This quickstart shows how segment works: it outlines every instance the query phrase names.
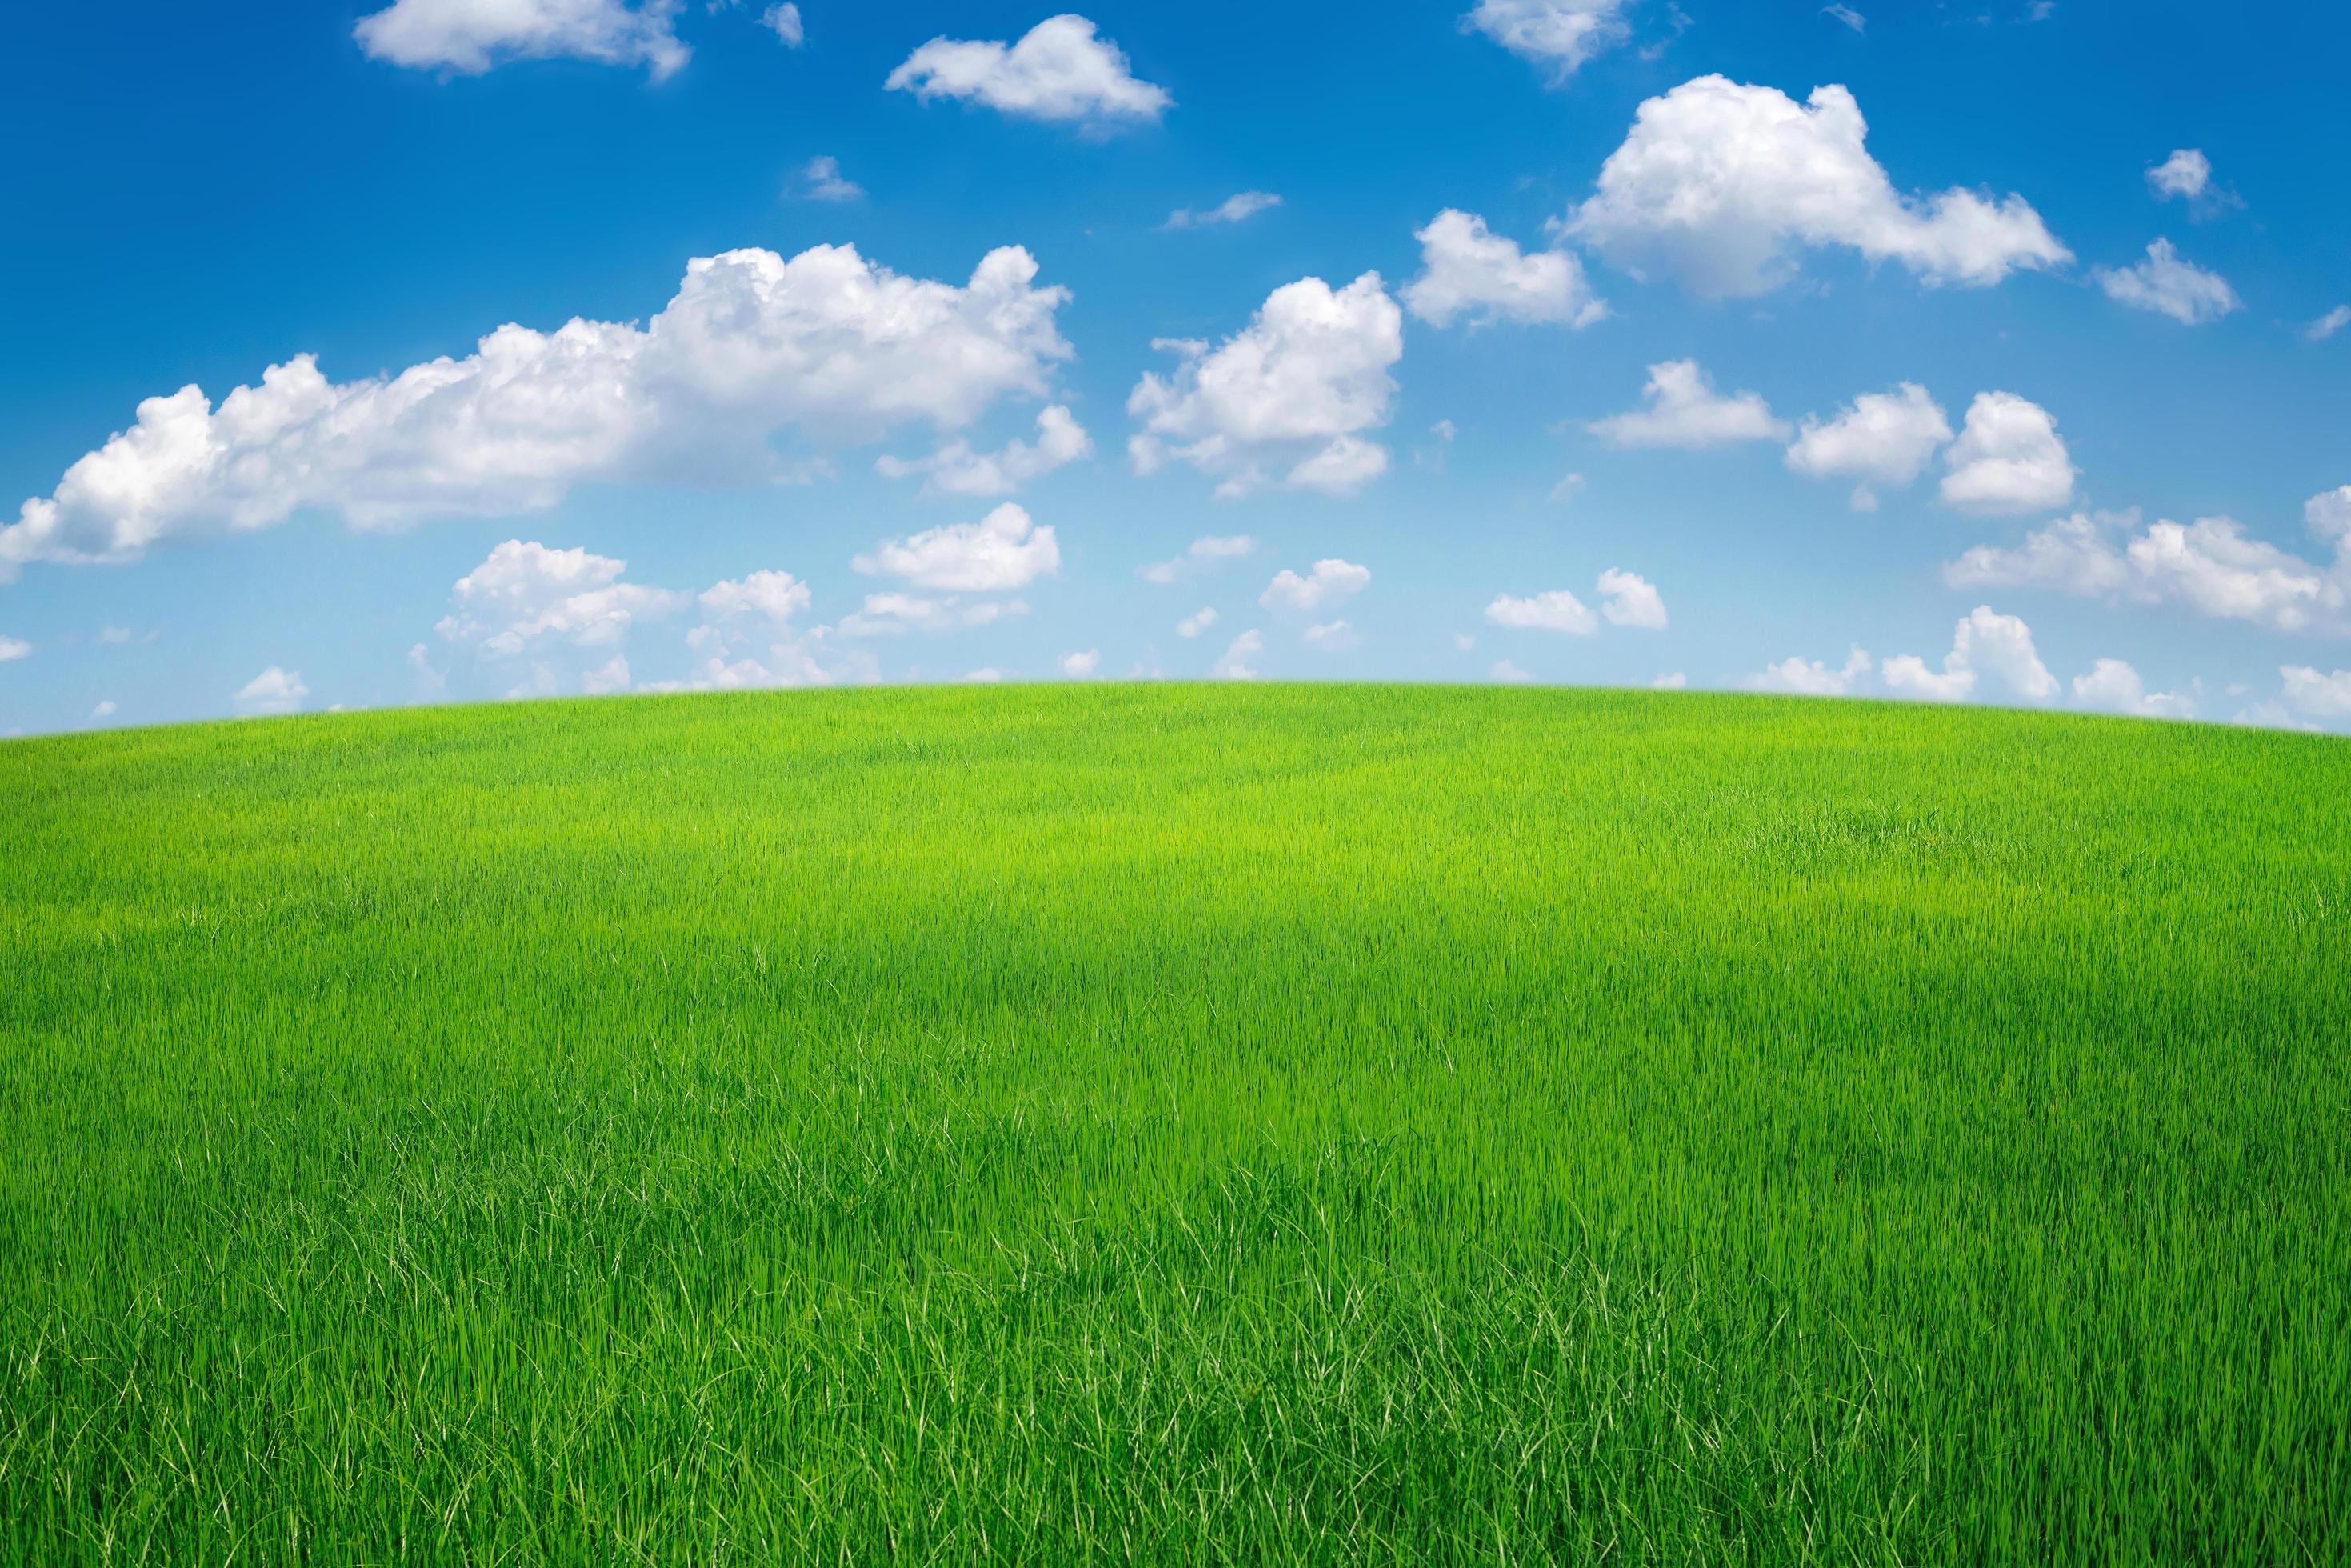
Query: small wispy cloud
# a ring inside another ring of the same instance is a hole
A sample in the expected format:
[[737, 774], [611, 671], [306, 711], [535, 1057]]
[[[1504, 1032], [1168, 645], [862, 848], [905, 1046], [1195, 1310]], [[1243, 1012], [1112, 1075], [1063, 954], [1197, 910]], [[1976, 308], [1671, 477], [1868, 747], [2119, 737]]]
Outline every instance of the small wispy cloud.
[[1202, 211], [1186, 208], [1174, 211], [1161, 227], [1170, 231], [1242, 223], [1254, 216], [1284, 204], [1280, 195], [1257, 191], [1249, 191], [1236, 194], [1217, 206]]
[[2351, 305], [2339, 305], [2303, 328], [2303, 335], [2306, 340], [2315, 343], [2328, 340], [2351, 323]]
[[1823, 7], [1823, 14], [1846, 26], [1857, 34], [1865, 32], [1866, 21], [1864, 16], [1846, 5], [1841, 4], [1832, 4]]
[[837, 158], [827, 154], [812, 158], [798, 172], [786, 190], [788, 197], [800, 200], [836, 203], [861, 200], [865, 194], [863, 188], [843, 177]]

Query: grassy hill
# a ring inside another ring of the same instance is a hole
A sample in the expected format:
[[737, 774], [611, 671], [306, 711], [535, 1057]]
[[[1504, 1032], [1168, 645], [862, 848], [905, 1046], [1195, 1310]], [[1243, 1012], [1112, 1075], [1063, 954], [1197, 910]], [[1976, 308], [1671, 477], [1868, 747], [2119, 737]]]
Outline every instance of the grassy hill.
[[2351, 1549], [2351, 745], [2317, 738], [2032, 715], [1646, 693], [1153, 686], [758, 695], [404, 712], [91, 736], [0, 745], [0, 1555], [11, 1563], [2330, 1563]]

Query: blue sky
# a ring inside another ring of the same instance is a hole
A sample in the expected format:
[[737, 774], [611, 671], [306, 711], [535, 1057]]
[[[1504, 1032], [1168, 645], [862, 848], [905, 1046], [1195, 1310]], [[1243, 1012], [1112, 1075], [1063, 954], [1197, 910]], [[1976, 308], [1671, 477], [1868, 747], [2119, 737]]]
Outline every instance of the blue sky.
[[0, 96], [0, 731], [667, 685], [1228, 675], [1791, 688], [2351, 727], [2351, 324], [2343, 59], [2351, 14], [2307, 4], [2224, 25], [2205, 5], [1470, 0], [1432, 5], [951, 5], [534, 0], [36, 8], [16, 20]]

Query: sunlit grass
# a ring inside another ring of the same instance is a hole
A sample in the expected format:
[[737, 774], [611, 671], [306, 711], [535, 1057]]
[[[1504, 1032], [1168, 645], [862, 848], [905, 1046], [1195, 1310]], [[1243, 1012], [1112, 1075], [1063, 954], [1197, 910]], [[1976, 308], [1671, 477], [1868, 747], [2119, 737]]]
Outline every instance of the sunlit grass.
[[2351, 745], [2307, 737], [2011, 714], [1667, 695], [1333, 688], [1072, 687], [703, 697], [383, 714], [60, 738], [0, 751], [0, 1557], [17, 1563], [1727, 1562], [2339, 1563], [2351, 1543]]

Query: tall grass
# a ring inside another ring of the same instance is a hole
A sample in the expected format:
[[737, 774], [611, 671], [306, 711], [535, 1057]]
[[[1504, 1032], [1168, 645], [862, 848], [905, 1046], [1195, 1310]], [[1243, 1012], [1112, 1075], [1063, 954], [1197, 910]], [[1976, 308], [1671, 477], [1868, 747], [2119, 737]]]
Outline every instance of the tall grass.
[[2335, 1563], [2351, 1549], [2351, 745], [2312, 738], [2037, 716], [1651, 694], [1156, 687], [742, 695], [382, 714], [43, 740], [0, 751], [0, 1561], [32, 1563]]

